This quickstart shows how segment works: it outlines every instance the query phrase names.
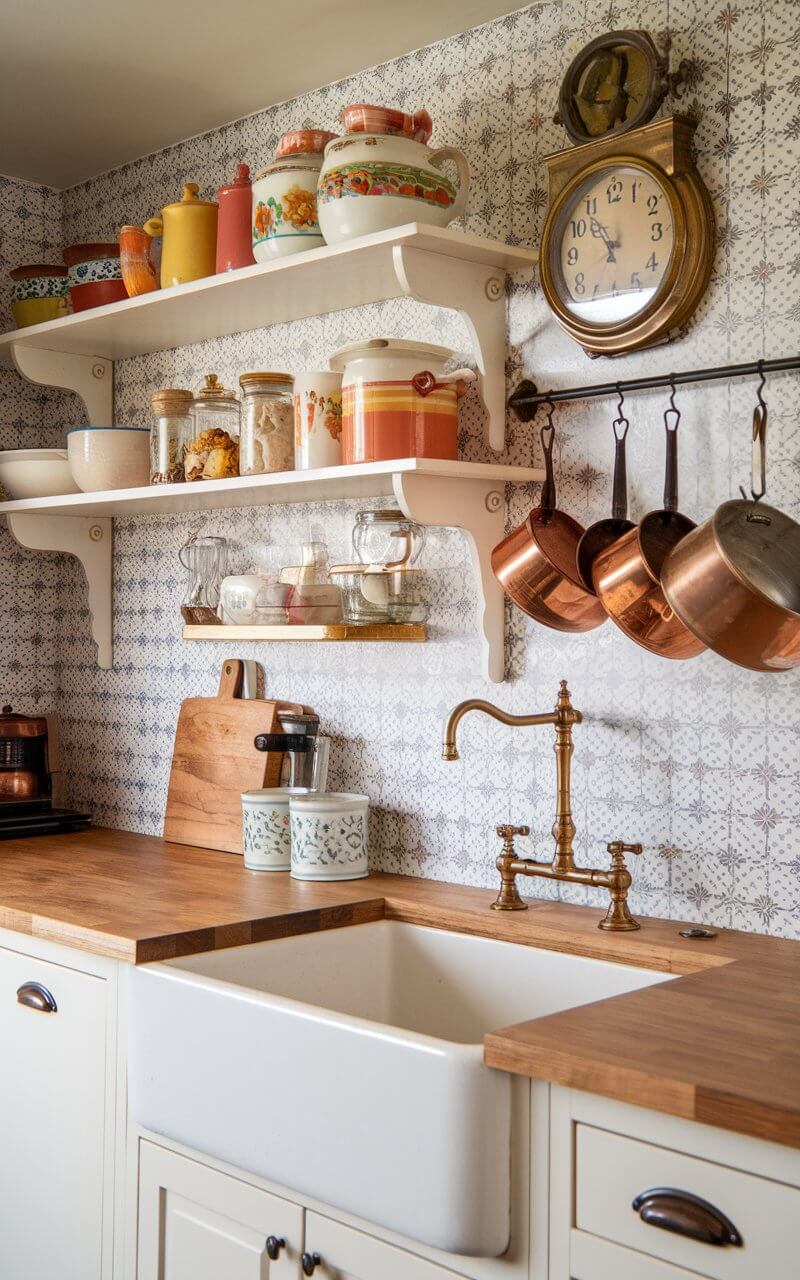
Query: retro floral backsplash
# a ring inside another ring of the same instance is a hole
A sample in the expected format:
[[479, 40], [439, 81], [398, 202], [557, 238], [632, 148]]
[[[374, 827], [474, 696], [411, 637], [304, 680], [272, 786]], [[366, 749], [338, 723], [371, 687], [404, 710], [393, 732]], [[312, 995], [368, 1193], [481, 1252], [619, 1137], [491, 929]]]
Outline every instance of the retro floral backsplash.
[[[633, 910], [800, 937], [800, 687], [795, 676], [757, 676], [708, 655], [684, 664], [659, 660], [632, 646], [609, 624], [587, 636], [561, 636], [509, 611], [506, 685], [484, 683], [465, 545], [458, 532], [430, 532], [427, 554], [435, 589], [428, 646], [231, 646], [231, 651], [263, 662], [269, 691], [313, 704], [333, 737], [332, 786], [367, 792], [372, 799], [371, 862], [374, 867], [477, 884], [493, 883], [497, 822], [529, 822], [533, 836], [521, 845], [543, 856], [552, 846], [553, 754], [547, 730], [508, 730], [480, 716], [464, 720], [459, 764], [440, 761], [441, 722], [448, 708], [467, 694], [487, 697], [514, 711], [548, 708], [564, 675], [585, 718], [576, 732], [574, 795], [580, 859], [603, 862], [608, 839], [642, 840], [646, 851], [634, 869]], [[800, 12], [791, 0], [665, 0], [599, 9], [586, 1], [534, 6], [142, 160], [63, 193], [63, 235], [57, 224], [61, 196], [16, 184], [1, 188], [3, 229], [16, 235], [18, 207], [28, 207], [43, 240], [105, 239], [124, 222], [141, 222], [178, 194], [183, 178], [196, 179], [208, 195], [245, 159], [255, 173], [269, 161], [280, 132], [306, 123], [334, 129], [343, 104], [362, 100], [431, 111], [435, 143], [463, 147], [473, 170], [466, 228], [521, 244], [537, 244], [547, 203], [543, 156], [567, 141], [552, 119], [563, 69], [580, 46], [606, 28], [643, 27], [671, 46], [672, 63], [690, 59], [690, 80], [677, 107], [698, 119], [699, 166], [716, 205], [718, 247], [714, 279], [688, 336], [677, 345], [623, 360], [592, 362], [556, 329], [534, 279], [516, 278], [509, 299], [508, 389], [525, 375], [544, 387], [796, 352], [800, 333]], [[295, 544], [317, 525], [341, 557], [358, 503], [117, 521], [115, 565], [115, 669], [98, 671], [88, 633], [85, 590], [73, 563], [32, 556], [3, 539], [13, 582], [4, 609], [4, 690], [20, 704], [59, 705], [73, 801], [92, 803], [99, 823], [159, 832], [177, 707], [185, 695], [213, 692], [223, 649], [180, 641], [178, 547], [195, 527], [225, 535], [235, 543], [235, 567], [245, 568], [258, 541]], [[318, 368], [336, 346], [366, 335], [420, 336], [464, 348], [467, 337], [454, 317], [395, 302], [119, 363], [116, 376], [118, 422], [145, 422], [149, 392], [160, 385], [194, 386], [211, 369], [229, 383], [244, 368]], [[681, 509], [698, 519], [747, 480], [752, 385], [719, 385], [681, 391]], [[608, 512], [612, 402], [567, 406], [556, 415], [560, 504], [587, 523]], [[776, 377], [766, 387], [770, 413], [769, 498], [800, 516], [797, 382]], [[663, 399], [649, 394], [629, 401], [631, 501], [634, 515], [661, 504]], [[74, 401], [37, 392], [3, 373], [3, 440], [17, 440], [23, 423], [47, 426], [43, 442], [75, 414]], [[534, 429], [509, 422], [508, 459], [522, 463], [539, 451]], [[478, 408], [469, 403], [463, 421], [463, 456], [485, 459]], [[579, 888], [532, 884], [529, 891], [585, 901]], [[509, 519], [516, 523], [536, 494], [520, 490], [510, 501]]]

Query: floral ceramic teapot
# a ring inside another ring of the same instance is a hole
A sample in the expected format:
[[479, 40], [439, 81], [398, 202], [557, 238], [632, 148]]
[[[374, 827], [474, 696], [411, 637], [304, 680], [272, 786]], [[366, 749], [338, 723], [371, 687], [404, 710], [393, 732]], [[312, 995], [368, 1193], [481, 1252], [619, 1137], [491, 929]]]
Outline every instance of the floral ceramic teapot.
[[[347, 133], [327, 144], [318, 184], [318, 220], [326, 242], [334, 243], [413, 222], [445, 226], [465, 212], [470, 170], [464, 153], [450, 146], [431, 150], [427, 145], [432, 129], [431, 119], [426, 110], [408, 114], [386, 108], [357, 104], [344, 109], [343, 118]], [[448, 159], [455, 163], [458, 179], [455, 184], [440, 167]]]

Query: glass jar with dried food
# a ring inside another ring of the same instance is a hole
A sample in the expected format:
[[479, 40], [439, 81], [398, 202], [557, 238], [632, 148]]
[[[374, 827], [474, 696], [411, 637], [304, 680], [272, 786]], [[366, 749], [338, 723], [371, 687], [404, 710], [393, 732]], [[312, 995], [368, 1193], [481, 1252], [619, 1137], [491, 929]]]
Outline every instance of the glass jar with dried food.
[[166, 388], [158, 391], [151, 396], [151, 408], [156, 420], [151, 426], [150, 441], [150, 484], [159, 484], [181, 482], [185, 481], [184, 454], [193, 437], [192, 421], [190, 412], [193, 400], [192, 391], [176, 388]]
[[293, 381], [291, 374], [279, 372], [252, 372], [242, 374], [239, 379], [243, 394], [240, 452], [240, 474], [246, 475], [294, 470], [294, 426]]
[[191, 411], [193, 437], [186, 449], [184, 462], [186, 481], [228, 478], [239, 474], [240, 405], [235, 392], [220, 385], [217, 374], [207, 374], [201, 389], [194, 398]]

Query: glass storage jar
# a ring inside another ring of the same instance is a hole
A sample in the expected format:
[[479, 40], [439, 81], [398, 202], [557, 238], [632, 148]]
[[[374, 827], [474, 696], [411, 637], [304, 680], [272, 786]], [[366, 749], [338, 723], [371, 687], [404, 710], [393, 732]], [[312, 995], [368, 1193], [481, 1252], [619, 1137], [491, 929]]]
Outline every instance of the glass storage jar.
[[334, 565], [329, 572], [331, 580], [339, 586], [343, 619], [345, 623], [356, 626], [375, 624], [409, 624], [426, 622], [429, 610], [426, 595], [426, 576], [423, 570], [409, 568], [404, 565], [393, 568], [372, 564]]
[[416, 564], [423, 548], [425, 533], [424, 528], [404, 515], [399, 509], [365, 510], [357, 513], [352, 536], [352, 543], [357, 558], [361, 563], [371, 565], [385, 565], [391, 563], [400, 563], [409, 567]]
[[226, 478], [239, 475], [240, 405], [235, 392], [220, 385], [217, 374], [207, 374], [201, 389], [194, 398], [191, 410], [192, 424], [192, 438], [185, 452], [185, 479], [189, 481]]
[[293, 381], [291, 374], [280, 372], [251, 372], [242, 374], [239, 379], [243, 394], [241, 435], [240, 442], [240, 475], [246, 475], [294, 470], [294, 426]]
[[176, 388], [166, 388], [158, 391], [151, 396], [151, 408], [155, 418], [150, 434], [150, 484], [161, 484], [185, 481], [184, 457], [186, 449], [193, 437], [193, 426], [190, 412], [193, 400], [192, 391]]

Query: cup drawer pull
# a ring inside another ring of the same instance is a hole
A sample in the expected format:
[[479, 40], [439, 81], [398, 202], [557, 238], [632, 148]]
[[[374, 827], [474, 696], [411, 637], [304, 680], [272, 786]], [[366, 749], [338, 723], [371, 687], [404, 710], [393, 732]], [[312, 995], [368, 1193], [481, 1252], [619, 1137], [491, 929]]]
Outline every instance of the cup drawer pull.
[[21, 985], [17, 990], [17, 1002], [22, 1005], [44, 1013], [57, 1013], [57, 1007], [56, 1000], [48, 989], [38, 982], [28, 982]]
[[742, 1237], [732, 1222], [716, 1207], [701, 1198], [683, 1190], [666, 1187], [655, 1187], [641, 1193], [632, 1201], [632, 1206], [644, 1223], [702, 1242], [717, 1246], [742, 1246]]

